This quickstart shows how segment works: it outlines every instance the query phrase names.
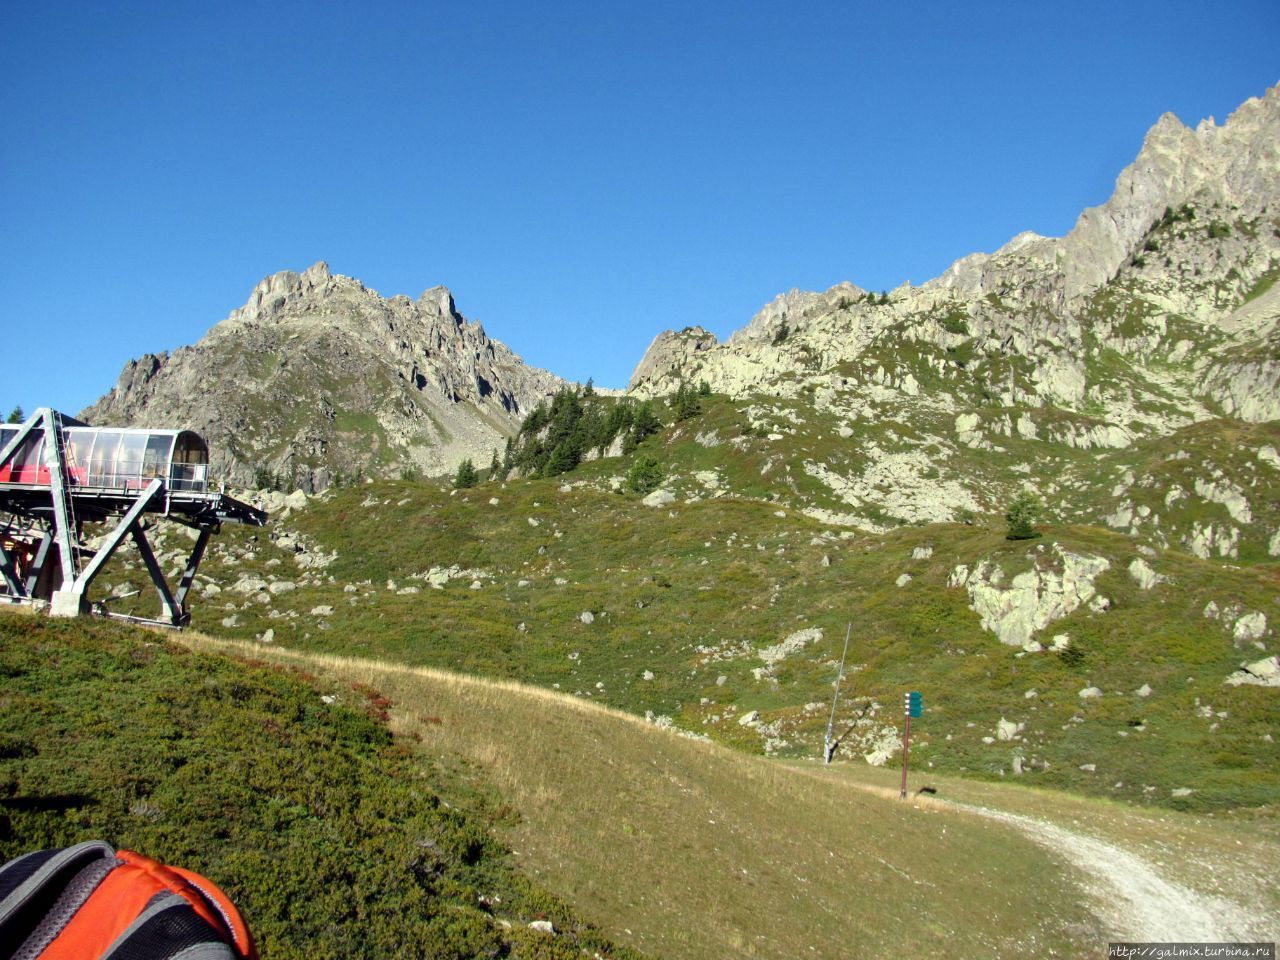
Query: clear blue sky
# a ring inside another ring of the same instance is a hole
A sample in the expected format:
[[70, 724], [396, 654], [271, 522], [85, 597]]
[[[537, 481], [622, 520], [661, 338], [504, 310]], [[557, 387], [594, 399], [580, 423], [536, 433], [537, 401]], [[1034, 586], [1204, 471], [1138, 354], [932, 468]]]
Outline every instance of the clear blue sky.
[[1273, 0], [1031, 3], [739, 2], [426, 3], [3, 2], [0, 10], [0, 308], [5, 360], [0, 406], [82, 408], [112, 386], [126, 359], [194, 342], [243, 300], [262, 276], [322, 260], [389, 296], [447, 284], [462, 311], [531, 362], [573, 379], [620, 387], [659, 330], [698, 323], [725, 337], [779, 292], [850, 282], [876, 289], [929, 279], [965, 253], [992, 250], [1023, 229], [1060, 236], [1084, 207], [1104, 201], [1147, 130], [1165, 110], [1192, 124], [1230, 110], [1280, 80], [1280, 4]]

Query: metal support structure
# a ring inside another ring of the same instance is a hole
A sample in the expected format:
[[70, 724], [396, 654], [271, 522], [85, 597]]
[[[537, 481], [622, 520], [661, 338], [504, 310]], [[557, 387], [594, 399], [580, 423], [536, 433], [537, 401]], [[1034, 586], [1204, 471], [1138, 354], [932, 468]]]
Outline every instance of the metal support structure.
[[69, 588], [65, 586], [55, 594], [55, 602], [60, 594], [67, 597], [53, 607], [55, 615], [74, 615], [83, 607], [88, 589], [95, 577], [114, 554], [127, 535], [132, 534], [160, 595], [170, 622], [176, 624], [182, 619], [158, 564], [141, 529], [140, 518], [152, 501], [164, 486], [161, 480], [153, 479], [126, 513], [86, 567], [72, 582]]
[[12, 595], [21, 598], [25, 598], [27, 594], [22, 583], [18, 580], [16, 569], [8, 553], [4, 550], [3, 543], [0, 543], [0, 574]]
[[155, 479], [150, 482], [127, 512], [84, 570], [74, 581], [74, 589], [81, 593], [85, 591], [141, 516], [151, 501], [163, 487], [162, 481]]
[[202, 528], [200, 532], [187, 563], [174, 598], [179, 609], [185, 611], [185, 603], [186, 597], [194, 581], [196, 573], [210, 538], [214, 531], [210, 528]]
[[908, 711], [904, 718], [904, 726], [902, 760], [902, 770], [900, 794], [900, 799], [906, 799], [907, 795], [907, 780], [910, 726], [910, 712]]
[[134, 524], [130, 529], [136, 545], [155, 586], [168, 621], [176, 626], [183, 622], [183, 613], [170, 591], [162, 570], [146, 537], [145, 532], [140, 524]]
[[832, 738], [837, 706], [851, 632], [851, 621], [847, 625], [844, 646], [836, 680], [831, 711], [824, 739], [824, 764], [830, 764], [838, 746], [838, 741]]
[[18, 432], [0, 452], [0, 466], [8, 461], [19, 448], [30, 433], [42, 422], [44, 414], [47, 408], [41, 408], [33, 414], [18, 428]]
[[53, 533], [52, 529], [46, 529], [38, 547], [25, 584], [25, 592], [27, 597], [34, 597], [36, 592], [38, 583], [53, 542]]
[[77, 554], [79, 533], [68, 487], [70, 479], [66, 472], [65, 449], [60, 415], [50, 408], [41, 408], [45, 440], [44, 447], [44, 460], [49, 472], [55, 520], [56, 535], [60, 549], [59, 556], [64, 584], [76, 581], [78, 574], [78, 559]]

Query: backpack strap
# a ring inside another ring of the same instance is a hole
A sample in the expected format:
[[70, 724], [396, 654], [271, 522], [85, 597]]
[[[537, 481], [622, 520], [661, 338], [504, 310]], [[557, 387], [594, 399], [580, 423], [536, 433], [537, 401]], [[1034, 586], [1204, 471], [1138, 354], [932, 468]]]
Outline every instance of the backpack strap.
[[[113, 849], [101, 841], [88, 841], [67, 848], [37, 851], [18, 858], [0, 868], [0, 956], [11, 957], [17, 954], [15, 948], [28, 940], [81, 871], [95, 862], [117, 863]], [[89, 884], [87, 876], [76, 888], [86, 899], [97, 883]]]

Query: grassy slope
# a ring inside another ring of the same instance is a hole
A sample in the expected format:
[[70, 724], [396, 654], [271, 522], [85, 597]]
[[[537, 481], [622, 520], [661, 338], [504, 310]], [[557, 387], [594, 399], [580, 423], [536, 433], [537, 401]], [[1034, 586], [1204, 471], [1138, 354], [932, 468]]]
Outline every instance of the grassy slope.
[[[4, 612], [0, 621], [0, 862], [27, 851], [97, 838], [202, 872], [224, 888], [243, 911], [265, 958], [383, 956], [449, 958], [491, 957], [572, 958], [587, 950], [611, 957], [635, 957], [577, 919], [567, 907], [519, 874], [481, 816], [464, 816], [441, 801], [442, 775], [395, 745], [378, 714], [386, 704], [375, 693], [189, 651], [156, 634], [87, 621], [61, 622]], [[526, 922], [548, 916], [561, 933], [555, 939], [528, 929]], [[333, 705], [322, 702], [322, 692], [339, 697]]]
[[[277, 640], [304, 649], [380, 657], [556, 686], [640, 714], [651, 711], [716, 739], [759, 751], [767, 738], [737, 722], [749, 710], [760, 710], [780, 755], [816, 755], [845, 624], [855, 623], [849, 661], [859, 669], [846, 687], [850, 711], [866, 696], [881, 705], [866, 736], [896, 723], [892, 710], [906, 687], [925, 690], [927, 710], [917, 757], [925, 769], [990, 777], [1008, 776], [1017, 752], [1038, 784], [1190, 808], [1251, 806], [1274, 801], [1280, 777], [1273, 741], [1275, 690], [1221, 683], [1241, 662], [1263, 655], [1250, 645], [1238, 649], [1223, 624], [1200, 615], [1208, 601], [1274, 613], [1275, 572], [1265, 564], [1238, 570], [1170, 551], [1150, 563], [1168, 581], [1143, 592], [1126, 573], [1137, 546], [1126, 536], [1089, 527], [1053, 527], [1034, 545], [1009, 543], [997, 528], [939, 524], [842, 539], [816, 523], [758, 502], [720, 499], [654, 510], [629, 497], [535, 481], [450, 495], [427, 485], [385, 483], [339, 492], [290, 521], [339, 555], [321, 583], [257, 602], [228, 591], [196, 608], [200, 625], [249, 640], [271, 627]], [[947, 587], [952, 569], [989, 557], [1012, 575], [1052, 556], [1051, 542], [1111, 562], [1096, 586], [1113, 604], [1105, 615], [1081, 608], [1040, 635], [1069, 634], [1075, 653], [1020, 655], [981, 628], [964, 589]], [[772, 680], [756, 680], [757, 651], [808, 625], [824, 629], [824, 639], [782, 662]], [[252, 561], [208, 569], [226, 584], [242, 572], [296, 578], [262, 535]], [[473, 591], [469, 576], [435, 591], [409, 574], [452, 562], [489, 573]], [[985, 743], [1000, 718], [1026, 724], [1021, 741]], [[219, 604], [236, 603], [239, 627], [218, 629]], [[1082, 703], [1076, 692], [1094, 684], [1105, 697]], [[420, 588], [411, 595], [387, 589], [387, 580]], [[911, 559], [918, 546], [934, 549], [928, 560]], [[1155, 691], [1145, 700], [1132, 694], [1145, 683]]]
[[[905, 804], [836, 783], [799, 778], [766, 760], [693, 741], [579, 699], [531, 688], [369, 662], [305, 657], [307, 669], [374, 685], [392, 699], [392, 721], [432, 756], [455, 757], [481, 782], [494, 785], [521, 813], [509, 836], [521, 860], [566, 898], [602, 921], [611, 936], [663, 955], [695, 960], [728, 957], [925, 957], [944, 947], [960, 956], [1023, 956], [1034, 946], [1042, 956], [1076, 956], [1102, 938], [1075, 891], [1070, 873], [1016, 833], [927, 803]], [[296, 655], [276, 648], [266, 655], [288, 662]]]
[[[958, 956], [1083, 956], [1107, 941], [1077, 884], [1085, 880], [1019, 834], [930, 799], [897, 802], [897, 773], [854, 763], [824, 768], [811, 762], [789, 767], [655, 729], [632, 716], [541, 689], [371, 661], [306, 654], [275, 648], [266, 655], [332, 676], [374, 685], [393, 699], [392, 722], [434, 757], [455, 758], [461, 772], [497, 789], [522, 815], [509, 834], [520, 860], [574, 904], [602, 921], [610, 935], [670, 957], [933, 956], [941, 946]], [[1261, 905], [1272, 917], [1280, 916], [1280, 898], [1274, 891], [1280, 842], [1274, 819], [1228, 822], [1167, 811], [1147, 813], [1105, 801], [916, 774], [910, 784], [933, 783], [945, 798], [1042, 817], [1139, 851], [1195, 890]], [[192, 639], [218, 648], [224, 641]]]

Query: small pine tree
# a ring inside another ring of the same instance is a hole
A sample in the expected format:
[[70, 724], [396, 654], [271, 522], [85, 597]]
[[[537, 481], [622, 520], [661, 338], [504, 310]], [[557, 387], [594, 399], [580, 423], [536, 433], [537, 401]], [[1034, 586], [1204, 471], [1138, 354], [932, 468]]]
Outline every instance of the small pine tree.
[[457, 489], [464, 489], [476, 486], [479, 480], [477, 472], [470, 458], [466, 458], [461, 462], [456, 472], [453, 485]]
[[701, 409], [697, 393], [691, 388], [682, 383], [677, 392], [673, 401], [674, 414], [677, 421], [683, 421], [691, 418], [701, 413]]
[[583, 398], [589, 398], [595, 396], [593, 378], [589, 377], [586, 383], [582, 394]]
[[628, 488], [634, 492], [644, 494], [651, 492], [659, 487], [665, 478], [665, 472], [657, 460], [652, 455], [644, 454], [637, 457], [627, 474], [626, 481]]
[[552, 449], [543, 468], [543, 475], [547, 477], [553, 477], [573, 470], [577, 465], [578, 461], [574, 454], [572, 446], [568, 441], [559, 444]]
[[654, 413], [651, 401], [645, 400], [636, 409], [631, 427], [630, 435], [637, 445], [647, 437], [659, 431], [662, 425]]
[[23, 408], [19, 405], [12, 410], [8, 417], [7, 423], [12, 424], [20, 424], [26, 421], [26, 417]]
[[701, 397], [709, 397], [712, 393], [709, 382], [704, 379], [699, 383], [698, 394]]
[[1030, 492], [1024, 490], [1018, 494], [1010, 505], [1005, 517], [1008, 524], [1006, 538], [1010, 540], [1023, 540], [1036, 538], [1040, 536], [1039, 532], [1035, 530], [1034, 525], [1040, 506], [1038, 502]]
[[492, 453], [491, 461], [488, 480], [498, 480], [505, 479], [505, 474], [503, 470], [496, 446]]

